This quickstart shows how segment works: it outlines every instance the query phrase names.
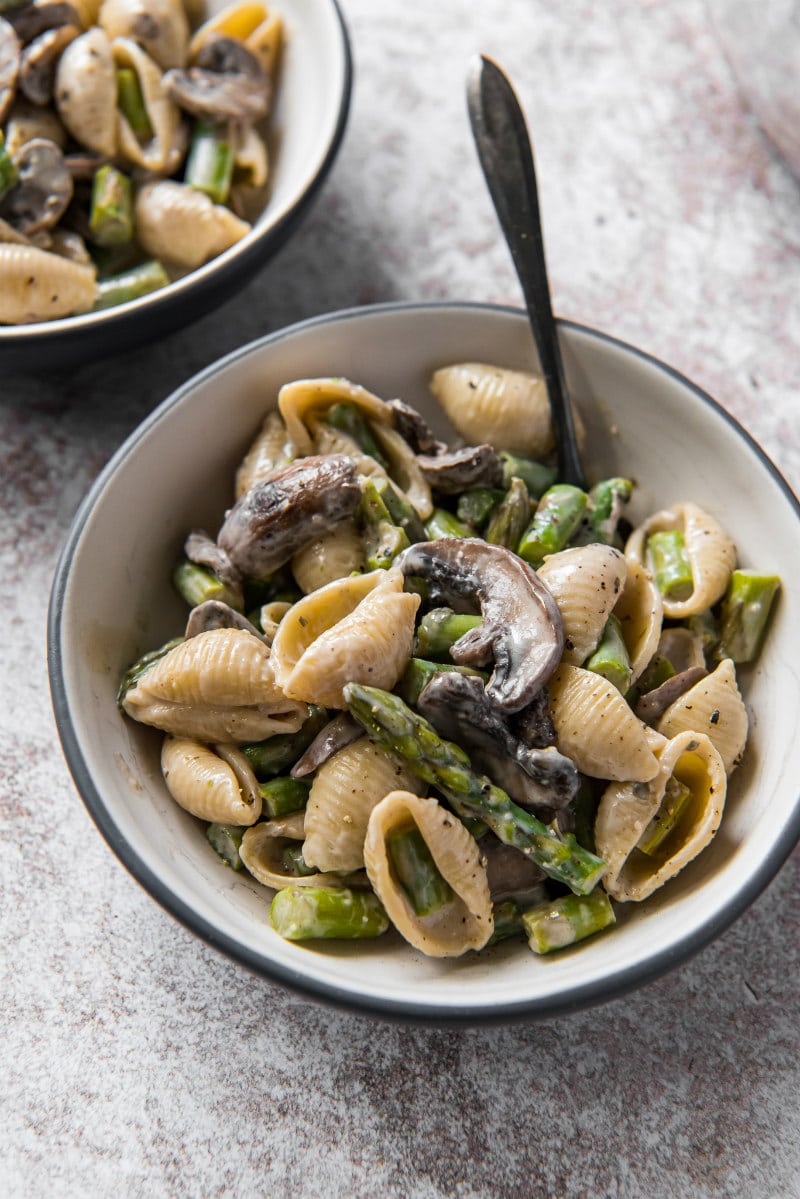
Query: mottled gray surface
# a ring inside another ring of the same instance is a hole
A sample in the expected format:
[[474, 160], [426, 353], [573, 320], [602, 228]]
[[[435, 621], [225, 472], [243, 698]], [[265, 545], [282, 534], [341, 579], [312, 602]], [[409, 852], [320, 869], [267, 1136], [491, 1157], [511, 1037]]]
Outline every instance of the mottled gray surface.
[[495, 54], [514, 77], [535, 134], [555, 303], [560, 314], [608, 330], [673, 363], [715, 394], [756, 435], [795, 486], [800, 478], [800, 252], [800, 187], [742, 108], [702, 4], [693, 0], [547, 3], [543, 0], [380, 0], [345, 0], [357, 71], [352, 117], [340, 158], [309, 220], [263, 275], [218, 313], [157, 346], [66, 374], [5, 379], [0, 402], [0, 597], [3, 612], [0, 783], [3, 901], [0, 1192], [14, 1196], [267, 1196], [555, 1197], [779, 1199], [800, 1194], [800, 1034], [798, 854], [739, 923], [690, 963], [625, 1000], [538, 1026], [462, 1031], [406, 1029], [326, 1010], [251, 977], [190, 937], [119, 866], [86, 816], [62, 761], [50, 712], [45, 665], [45, 609], [56, 554], [74, 509], [105, 460], [144, 414], [190, 374], [244, 340], [311, 313], [387, 299], [485, 299], [516, 303], [519, 295], [473, 153], [462, 96], [466, 63], [478, 48]]

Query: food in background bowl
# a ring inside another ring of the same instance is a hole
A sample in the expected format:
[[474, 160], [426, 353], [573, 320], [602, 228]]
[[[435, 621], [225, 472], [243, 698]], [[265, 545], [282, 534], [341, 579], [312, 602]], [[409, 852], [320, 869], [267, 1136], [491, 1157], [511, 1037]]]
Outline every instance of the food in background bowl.
[[101, 5], [11, 0], [0, 21], [0, 321], [17, 326], [112, 307], [154, 292], [227, 250], [251, 230], [251, 221], [266, 203], [269, 171], [265, 131], [277, 78], [282, 36], [281, 16], [256, 0], [238, 0], [193, 29], [181, 0], [104, 0]]
[[626, 530], [625, 512], [634, 487], [627, 477], [603, 478], [588, 491], [558, 482], [549, 456], [554, 442], [545, 388], [539, 375], [461, 362], [435, 371], [431, 385], [460, 435], [478, 428], [485, 442], [449, 448], [416, 409], [398, 398], [388, 401], [341, 377], [287, 382], [236, 473], [236, 499], [215, 538], [197, 529], [189, 535], [173, 580], [190, 607], [185, 632], [137, 661], [123, 677], [118, 702], [128, 716], [166, 732], [160, 757], [167, 788], [179, 805], [207, 824], [207, 838], [224, 863], [277, 891], [270, 907], [273, 927], [290, 940], [374, 938], [393, 927], [415, 948], [433, 957], [456, 957], [524, 932], [536, 954], [565, 948], [615, 924], [615, 903], [642, 902], [675, 877], [712, 842], [723, 816], [728, 776], [742, 760], [749, 724], [735, 669], [757, 657], [780, 580], [737, 566], [735, 544], [716, 518], [683, 500]]
[[617, 902], [614, 929], [537, 960], [514, 938], [443, 961], [420, 953], [392, 931], [368, 943], [337, 940], [296, 944], [280, 936], [269, 923], [269, 893], [246, 871], [227, 870], [210, 850], [203, 823], [173, 802], [161, 774], [162, 733], [120, 715], [116, 700], [120, 677], [131, 661], [183, 630], [187, 608], [170, 580], [190, 528], [219, 529], [231, 504], [231, 481], [283, 383], [303, 377], [353, 377], [378, 396], [400, 395], [424, 415], [437, 437], [452, 445], [456, 433], [427, 389], [432, 373], [444, 363], [500, 362], [520, 371], [536, 369], [536, 354], [525, 313], [485, 305], [386, 305], [326, 316], [268, 336], [217, 363], [177, 391], [125, 443], [92, 488], [70, 530], [54, 581], [50, 620], [50, 673], [57, 724], [70, 768], [86, 806], [116, 854], [157, 901], [206, 941], [255, 971], [327, 1002], [408, 1019], [471, 1023], [563, 1013], [613, 997], [680, 964], [728, 927], [775, 875], [800, 834], [800, 743], [795, 735], [800, 685], [793, 663], [800, 571], [797, 558], [798, 506], [788, 487], [754, 442], [713, 400], [661, 363], [607, 336], [576, 325], [560, 325], [569, 390], [585, 426], [583, 461], [591, 484], [632, 473], [636, 484], [625, 512], [632, 526], [690, 499], [735, 536], [739, 562], [784, 580], [760, 657], [736, 670], [750, 720], [746, 753], [728, 780], [723, 821], [704, 851], [644, 902]]

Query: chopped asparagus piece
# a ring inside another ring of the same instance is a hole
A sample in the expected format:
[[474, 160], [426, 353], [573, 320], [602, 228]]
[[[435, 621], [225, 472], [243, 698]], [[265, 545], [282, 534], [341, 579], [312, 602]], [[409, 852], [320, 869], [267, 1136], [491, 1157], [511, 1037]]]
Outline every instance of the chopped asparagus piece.
[[352, 714], [361, 722], [371, 740], [389, 752], [400, 756], [417, 776], [436, 786], [448, 798], [458, 817], [479, 817], [504, 843], [512, 845], [531, 857], [551, 877], [581, 894], [590, 892], [605, 870], [605, 862], [582, 848], [570, 834], [562, 836], [513, 802], [506, 792], [472, 769], [468, 756], [459, 746], [440, 737], [429, 723], [391, 693], [351, 682], [344, 689], [344, 697]]
[[240, 607], [240, 600], [210, 568], [193, 562], [187, 558], [178, 563], [173, 572], [173, 583], [179, 593], [189, 606], [193, 608], [206, 601], [213, 600], [224, 602], [238, 611]]
[[630, 684], [632, 673], [630, 660], [619, 620], [612, 613], [608, 619], [599, 643], [593, 653], [585, 663], [585, 668], [605, 678], [622, 693], [625, 694]]
[[440, 607], [427, 612], [420, 622], [416, 634], [414, 651], [417, 656], [427, 659], [436, 659], [442, 657], [448, 661], [450, 647], [460, 638], [482, 623], [482, 617], [465, 614], [456, 614], [448, 607]]
[[495, 903], [493, 908], [494, 924], [493, 932], [486, 945], [490, 946], [501, 941], [520, 934], [524, 931], [522, 921], [522, 914], [515, 900], [506, 900], [499, 903]]
[[489, 520], [485, 533], [485, 540], [491, 544], [501, 545], [515, 551], [530, 519], [531, 504], [527, 487], [521, 479], [515, 477], [511, 481], [508, 492]]
[[630, 499], [634, 487], [630, 480], [618, 477], [613, 477], [599, 482], [589, 491], [589, 501], [586, 514], [592, 541], [612, 545], [616, 540], [619, 521], [623, 507]]
[[184, 637], [177, 637], [166, 642], [162, 646], [143, 655], [133, 663], [123, 675], [117, 694], [117, 703], [121, 706], [128, 693], [137, 683], [144, 673], [152, 666], [178, 645], [184, 641]]
[[503, 499], [505, 493], [499, 489], [479, 487], [463, 492], [459, 498], [457, 508], [457, 518], [477, 530], [482, 529]]
[[387, 850], [389, 859], [396, 878], [406, 895], [416, 916], [427, 916], [453, 901], [454, 895], [452, 889], [441, 874], [419, 829], [415, 827], [395, 832], [387, 836]]
[[666, 599], [678, 602], [688, 599], [694, 589], [694, 584], [691, 566], [686, 549], [684, 534], [681, 530], [663, 530], [652, 533], [647, 540], [647, 550], [650, 560], [656, 585], [662, 596]]
[[518, 552], [521, 557], [535, 567], [541, 564], [546, 556], [557, 552], [566, 546], [579, 524], [588, 502], [588, 495], [579, 488], [566, 484], [557, 484], [547, 490], [541, 498], [532, 522], [520, 541]]
[[202, 122], [198, 122], [195, 128], [186, 163], [184, 180], [187, 185], [209, 196], [215, 204], [225, 204], [228, 199], [233, 172], [235, 156], [227, 129]]
[[108, 164], [97, 169], [93, 178], [89, 224], [93, 239], [99, 246], [110, 247], [130, 243], [133, 233], [133, 209], [130, 177]]
[[133, 68], [117, 68], [117, 105], [122, 114], [126, 119], [136, 137], [143, 141], [147, 141], [153, 137], [153, 130], [143, 96], [137, 73]]
[[588, 895], [566, 895], [536, 906], [522, 914], [522, 922], [532, 950], [539, 954], [545, 954], [578, 942], [614, 924], [616, 919], [612, 905], [605, 891], [600, 887]]
[[509, 487], [513, 478], [519, 478], [524, 482], [531, 497], [538, 500], [556, 481], [556, 470], [537, 461], [519, 456], [507, 451], [501, 451], [499, 455], [503, 464], [504, 485]]
[[429, 540], [436, 540], [440, 538], [468, 538], [474, 536], [474, 530], [445, 509], [435, 508], [424, 526], [426, 535]]
[[773, 602], [781, 585], [780, 577], [764, 575], [752, 570], [733, 570], [721, 611], [720, 644], [719, 656], [730, 657], [736, 663], [750, 662], [757, 657], [762, 643]]
[[363, 480], [362, 497], [359, 505], [358, 516], [363, 529], [367, 564], [370, 570], [390, 568], [396, 557], [410, 544], [409, 537], [404, 528], [394, 523], [381, 491], [373, 478], [369, 477]]
[[5, 147], [5, 141], [1, 132], [0, 135], [0, 200], [15, 186], [18, 180], [18, 170], [13, 160]]
[[405, 531], [411, 543], [420, 542], [426, 540], [424, 527], [419, 515], [414, 507], [389, 479], [375, 478], [374, 484], [383, 501], [393, 523]]
[[648, 855], [654, 854], [669, 834], [675, 827], [691, 799], [691, 789], [672, 775], [667, 783], [660, 808], [644, 830], [637, 844], [638, 849]]
[[711, 662], [715, 655], [720, 643], [720, 632], [718, 622], [713, 612], [709, 609], [704, 612], [689, 617], [686, 623], [688, 628], [701, 639], [703, 653], [707, 663]]
[[237, 826], [212, 823], [206, 828], [206, 836], [211, 846], [227, 865], [236, 871], [241, 870], [243, 865], [239, 852], [245, 829]]
[[287, 874], [291, 874], [297, 877], [307, 876], [317, 873], [317, 868], [308, 865], [303, 856], [301, 843], [295, 843], [286, 847], [282, 854], [282, 864]]
[[293, 941], [301, 941], [318, 938], [333, 939], [357, 939], [378, 937], [389, 928], [389, 920], [378, 898], [371, 891], [355, 891], [348, 888], [308, 887], [287, 887], [275, 894], [270, 909], [270, 920], [273, 928], [284, 938]]
[[306, 807], [311, 784], [307, 781], [288, 777], [277, 777], [260, 783], [263, 810], [269, 818], [281, 817], [301, 810]]
[[438, 672], [445, 671], [487, 677], [480, 672], [472, 668], [448, 663], [439, 663], [412, 656], [403, 675], [397, 685], [397, 691], [403, 700], [411, 706], [415, 705], [425, 687]]
[[312, 705], [309, 716], [298, 731], [294, 733], [278, 734], [263, 741], [242, 745], [241, 748], [258, 779], [263, 780], [276, 776], [296, 762], [329, 720], [326, 709]]
[[97, 296], [92, 311], [102, 310], [135, 300], [169, 285], [170, 279], [161, 263], [156, 261], [148, 261], [121, 273], [98, 281], [97, 288]]
[[371, 457], [383, 467], [388, 470], [388, 464], [361, 409], [355, 404], [347, 402], [341, 402], [332, 406], [325, 415], [325, 422], [351, 437], [365, 454]]

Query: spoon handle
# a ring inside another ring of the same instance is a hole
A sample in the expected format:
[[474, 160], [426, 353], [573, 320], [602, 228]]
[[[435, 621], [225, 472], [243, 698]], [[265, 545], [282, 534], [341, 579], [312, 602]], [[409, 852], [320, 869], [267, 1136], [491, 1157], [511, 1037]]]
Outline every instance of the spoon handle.
[[488, 57], [480, 56], [471, 70], [467, 90], [468, 109], [479, 158], [501, 227], [504, 233], [522, 289], [546, 384], [551, 409], [558, 456], [560, 480], [585, 489], [586, 483], [577, 446], [571, 406], [568, 402], [562, 357], [550, 298], [533, 155], [524, 116], [511, 84], [501, 69]]

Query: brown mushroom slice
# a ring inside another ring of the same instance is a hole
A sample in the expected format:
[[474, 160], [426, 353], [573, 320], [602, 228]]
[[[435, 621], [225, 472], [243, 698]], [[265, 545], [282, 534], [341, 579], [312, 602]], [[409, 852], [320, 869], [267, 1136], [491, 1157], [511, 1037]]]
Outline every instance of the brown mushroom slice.
[[345, 709], [343, 689], [348, 682], [358, 682], [389, 690], [396, 684], [409, 660], [413, 645], [415, 616], [421, 597], [403, 592], [403, 576], [393, 568], [337, 580], [311, 593], [295, 604], [281, 622], [272, 644], [272, 659], [276, 679], [286, 695], [330, 708]]
[[336, 887], [351, 886], [366, 886], [366, 877], [363, 871], [343, 876], [338, 874], [319, 872], [299, 876], [288, 871], [283, 862], [283, 855], [287, 847], [297, 844], [304, 836], [304, 811], [285, 817], [260, 823], [248, 828], [243, 837], [239, 852], [242, 861], [249, 873], [260, 883], [275, 890], [280, 890], [287, 886]]
[[112, 55], [115, 66], [133, 70], [137, 78], [143, 102], [153, 135], [145, 141], [140, 141], [123, 112], [118, 111], [118, 152], [130, 162], [151, 172], [171, 174], [183, 160], [186, 144], [186, 131], [182, 123], [179, 110], [166, 93], [160, 68], [136, 42], [128, 38], [117, 37], [112, 43]]
[[493, 671], [486, 690], [493, 703], [504, 713], [515, 713], [530, 703], [548, 680], [560, 660], [564, 645], [562, 620], [556, 601], [532, 569], [508, 549], [474, 539], [446, 538], [410, 546], [397, 561], [406, 576], [422, 577], [428, 583], [432, 599], [455, 605], [478, 602], [483, 624], [457, 641], [449, 652], [456, 663], [480, 667], [493, 661]]
[[388, 425], [393, 421], [391, 411], [386, 403], [367, 389], [344, 378], [318, 378], [297, 380], [283, 386], [279, 391], [278, 405], [292, 444], [299, 455], [311, 455], [315, 447], [310, 430], [311, 419], [323, 417], [334, 405], [343, 402], [355, 405], [367, 420]]
[[166, 92], [179, 107], [192, 115], [211, 121], [232, 121], [255, 122], [267, 114], [271, 93], [270, 82], [258, 58], [236, 39], [217, 35], [208, 41], [201, 50], [194, 65], [184, 70], [172, 69], [165, 74], [163, 82]]
[[360, 500], [361, 492], [353, 463], [347, 457], [339, 456], [314, 456], [301, 459], [276, 472], [245, 493], [229, 511], [216, 541], [242, 576], [258, 579], [265, 578], [282, 566], [299, 551], [352, 516]]
[[[390, 793], [375, 807], [370, 815], [364, 847], [364, 859], [369, 879], [394, 926], [409, 943], [430, 957], [451, 957], [482, 948], [493, 932], [493, 916], [486, 870], [482, 863], [478, 844], [460, 821], [434, 799], [423, 799], [409, 792], [399, 790]], [[452, 900], [427, 915], [418, 916], [392, 867], [388, 842], [392, 835], [415, 829], [419, 831], [440, 874], [452, 891]]]
[[93, 266], [93, 263], [83, 238], [78, 234], [68, 229], [56, 229], [52, 231], [51, 238], [50, 252], [58, 255], [70, 261], [85, 265]]
[[185, 66], [189, 40], [189, 27], [182, 0], [103, 0], [98, 16], [98, 23], [112, 39], [123, 38], [136, 42], [162, 70]]
[[572, 665], [581, 665], [597, 646], [609, 615], [617, 602], [626, 582], [627, 564], [623, 555], [611, 546], [599, 544], [592, 544], [561, 551], [546, 558], [537, 571], [537, 575], [554, 597], [562, 617], [565, 642], [563, 660]]
[[[659, 754], [658, 773], [646, 783], [613, 783], [603, 792], [595, 822], [596, 851], [608, 863], [603, 885], [612, 898], [622, 901], [641, 901], [677, 874], [709, 844], [719, 827], [726, 797], [726, 773], [720, 754], [705, 735], [688, 731], [680, 733], [667, 742]], [[645, 853], [638, 847], [661, 808], [672, 777], [683, 787], [688, 788], [689, 799], [673, 826], [651, 852]]]
[[144, 185], [137, 193], [134, 205], [135, 225], [140, 243], [149, 256], [185, 269], [194, 269], [233, 246], [250, 232], [251, 226], [222, 205], [217, 205], [206, 195], [186, 185], [170, 180], [158, 180]]
[[403, 763], [371, 743], [361, 729], [362, 736], [332, 755], [318, 770], [310, 789], [305, 818], [305, 840], [303, 854], [306, 863], [323, 871], [349, 872], [364, 867], [364, 843], [371, 811], [388, 793], [399, 790], [420, 793], [425, 787]]
[[210, 746], [191, 739], [167, 736], [162, 745], [161, 762], [162, 772], [169, 792], [178, 804], [193, 815], [203, 820], [241, 826], [253, 825], [261, 816], [262, 798], [257, 781], [244, 754], [232, 747], [224, 745]]
[[191, 609], [183, 637], [187, 640], [212, 629], [239, 629], [247, 632], [263, 641], [263, 637], [256, 627], [240, 612], [221, 600], [207, 600]]
[[223, 36], [245, 41], [268, 18], [268, 8], [259, 0], [240, 0], [227, 5], [211, 15], [197, 27], [191, 38], [189, 46], [189, 59], [194, 61], [206, 45], [216, 37]]
[[416, 456], [411, 450], [404, 438], [392, 427], [382, 422], [371, 422], [371, 430], [388, 464], [388, 474], [395, 482], [415, 509], [422, 520], [428, 519], [433, 511], [431, 487], [420, 466]]
[[276, 683], [268, 647], [259, 639], [241, 629], [212, 629], [177, 645], [145, 672], [125, 696], [122, 706], [131, 718], [179, 736], [210, 742], [245, 742], [261, 740], [274, 734], [297, 731], [309, 713], [306, 705], [287, 698]]
[[747, 711], [737, 685], [734, 662], [730, 659], [723, 659], [711, 674], [707, 675], [686, 691], [667, 708], [656, 727], [658, 732], [667, 737], [675, 737], [679, 732], [690, 731], [706, 734], [722, 756], [726, 772], [730, 773], [739, 762], [746, 744], [748, 729]]
[[[36, 138], [44, 138], [56, 144], [63, 150], [68, 140], [68, 134], [55, 111], [49, 108], [41, 108], [31, 103], [23, 97], [17, 95], [9, 113], [5, 131], [5, 145], [7, 151], [13, 158], [26, 143]], [[65, 155], [65, 165], [69, 164]]]
[[0, 16], [0, 124], [4, 122], [14, 100], [20, 63], [21, 46], [18, 38], [11, 24], [4, 18]]
[[70, 26], [80, 31], [81, 19], [77, 8], [72, 4], [59, 0], [33, 0], [33, 2], [18, 5], [9, 11], [8, 19], [23, 44], [30, 43], [47, 31]]
[[0, 293], [0, 323], [13, 324], [24, 324], [59, 318], [90, 310], [96, 298], [96, 267], [72, 261], [32, 246], [3, 242], [0, 246], [0, 277], [4, 281]]
[[674, 675], [658, 686], [642, 695], [636, 703], [634, 709], [636, 716], [647, 724], [655, 725], [667, 708], [708, 673], [704, 666], [693, 666]]
[[447, 444], [436, 437], [425, 419], [415, 408], [399, 398], [393, 398], [385, 402], [393, 414], [396, 429], [416, 454], [432, 455], [436, 456], [447, 451]]
[[28, 236], [51, 228], [57, 224], [72, 199], [74, 188], [72, 179], [64, 164], [63, 152], [57, 145], [43, 138], [37, 138], [25, 144], [14, 158], [18, 173], [18, 182], [3, 200], [3, 213], [19, 231]]
[[101, 28], [93, 27], [70, 43], [60, 57], [57, 68], [54, 94], [56, 106], [61, 120], [74, 139], [86, 149], [110, 157], [116, 155], [118, 118], [117, 103], [117, 80], [110, 40]]
[[40, 106], [49, 104], [53, 95], [57, 63], [62, 52], [79, 34], [79, 29], [71, 24], [47, 30], [26, 46], [21, 55], [18, 81], [21, 92], [33, 103]]
[[292, 767], [289, 774], [294, 778], [304, 778], [313, 773], [334, 755], [363, 736], [363, 726], [348, 712], [342, 712], [327, 723]]
[[478, 845], [482, 862], [486, 870], [492, 903], [514, 898], [527, 906], [544, 900], [547, 894], [545, 885], [547, 877], [542, 869], [531, 858], [514, 847], [503, 843], [493, 833], [488, 832], [480, 838]]
[[502, 464], [495, 450], [489, 445], [480, 445], [449, 451], [444, 451], [435, 455], [417, 454], [417, 462], [427, 483], [434, 489], [443, 494], [456, 495], [467, 489], [477, 487], [497, 487], [502, 483], [503, 473]]

